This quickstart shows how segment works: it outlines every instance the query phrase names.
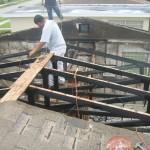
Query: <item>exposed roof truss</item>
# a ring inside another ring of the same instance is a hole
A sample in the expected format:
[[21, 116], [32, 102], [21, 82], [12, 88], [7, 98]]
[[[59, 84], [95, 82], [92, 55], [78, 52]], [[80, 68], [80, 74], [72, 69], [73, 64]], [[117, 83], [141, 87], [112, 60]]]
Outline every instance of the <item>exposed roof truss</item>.
[[[34, 58], [20, 61], [10, 62], [9, 59], [10, 58], [26, 55], [28, 52], [19, 53], [0, 57], [1, 64], [0, 65], [0, 69], [9, 67], [20, 66], [26, 70], [22, 71], [18, 71], [0, 74], [0, 80], [5, 80], [14, 82], [11, 87], [0, 87], [0, 96], [5, 96], [1, 98], [1, 102], [9, 100], [16, 100], [25, 92], [28, 96], [28, 102], [33, 105], [36, 105], [41, 107], [45, 107], [52, 110], [66, 113], [71, 111], [72, 113], [76, 113], [76, 99], [78, 99], [79, 108], [79, 112], [84, 115], [91, 115], [100, 116], [115, 117], [128, 118], [128, 121], [121, 121], [107, 122], [107, 118], [105, 124], [109, 124], [115, 126], [125, 127], [144, 126], [150, 126], [150, 94], [149, 89], [150, 77], [139, 74], [130, 73], [126, 71], [129, 68], [134, 68], [136, 67], [141, 68], [141, 73], [144, 67], [150, 67], [148, 63], [133, 60], [113, 55], [103, 53], [98, 51], [92, 50], [70, 45], [68, 45], [68, 49], [72, 49], [88, 53], [99, 56], [126, 62], [131, 64], [125, 66], [121, 66], [113, 68], [108, 67], [100, 65], [77, 60], [72, 58], [56, 56], [47, 56], [43, 61], [45, 62], [40, 68], [37, 72], [33, 71], [38, 66], [28, 68], [26, 64], [34, 63], [30, 66], [33, 66], [38, 61]], [[58, 76], [62, 76], [68, 80], [74, 80], [75, 74], [74, 72], [65, 71], [61, 71], [57, 70], [57, 61], [62, 61], [67, 64], [68, 63], [93, 69], [92, 71], [86, 72], [79, 72], [76, 74], [76, 78], [78, 81], [86, 83], [87, 85], [77, 87], [78, 91], [78, 97], [75, 96], [75, 87], [59, 87], [58, 80]], [[116, 103], [136, 102], [134, 101], [143, 101], [143, 103], [148, 100], [147, 108], [147, 112], [139, 112], [130, 109], [124, 108], [114, 105]], [[30, 71], [36, 72], [29, 78], [30, 82], [25, 82], [21, 84], [26, 84], [24, 90], [21, 90], [16, 98], [6, 97], [12, 90], [13, 92], [16, 90], [18, 83], [22, 78], [22, 76], [26, 76]], [[87, 77], [86, 75], [93, 74], [102, 73], [107, 72], [117, 75], [126, 77], [126, 80], [121, 79], [121, 80], [107, 81], [103, 79], [97, 79], [93, 77]], [[127, 92], [127, 95], [118, 94], [114, 95], [110, 94], [93, 92], [92, 90], [98, 88], [103, 88], [105, 87], [120, 91]], [[48, 75], [53, 73], [54, 77], [54, 87], [51, 89], [49, 89], [48, 82]], [[44, 104], [38, 104], [35, 94], [38, 94], [44, 96]], [[35, 77], [44, 79], [42, 84], [38, 86], [32, 82]], [[134, 84], [138, 83], [144, 83], [144, 88], [142, 89], [134, 88], [129, 85]], [[54, 104], [50, 103], [52, 98], [58, 99], [67, 103]], [[87, 96], [100, 98], [104, 97], [108, 99], [101, 99], [96, 101], [85, 98], [85, 92]], [[51, 60], [53, 64], [53, 69], [51, 69], [44, 67], [48, 60]], [[82, 107], [86, 107], [90, 108], [90, 110], [86, 110]], [[40, 73], [40, 75], [37, 74]]]

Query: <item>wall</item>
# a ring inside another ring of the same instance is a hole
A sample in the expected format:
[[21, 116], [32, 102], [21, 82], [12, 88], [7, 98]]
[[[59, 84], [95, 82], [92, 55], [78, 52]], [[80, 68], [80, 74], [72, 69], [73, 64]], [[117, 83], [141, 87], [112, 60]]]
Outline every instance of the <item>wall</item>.
[[[38, 25], [34, 24], [33, 19], [33, 17], [15, 17], [17, 18], [12, 18], [10, 19], [11, 27], [11, 31], [14, 32], [20, 31], [32, 28], [37, 27], [37, 26]], [[60, 20], [56, 19], [54, 20], [58, 22]]]
[[[23, 18], [18, 17], [16, 18], [11, 18], [10, 21], [11, 19], [11, 24], [12, 32], [14, 32], [23, 30], [33, 28], [37, 26], [33, 23], [33, 17], [21, 17]], [[149, 29], [149, 18], [134, 18], [124, 17], [120, 18], [118, 17], [114, 17], [108, 18], [110, 17], [103, 17], [105, 18], [101, 17], [102, 18], [98, 17], [93, 17], [90, 19], [92, 19], [108, 22], [110, 20], [128, 20], [139, 21], [139, 20], [143, 21], [143, 30], [144, 30], [148, 31]], [[69, 21], [75, 19], [77, 19], [77, 17], [65, 17], [65, 21]], [[54, 18], [54, 19], [56, 22], [60, 22], [60, 21], [58, 18]]]
[[20, 52], [32, 50], [35, 48], [36, 44], [36, 42], [19, 41], [4, 41], [0, 43], [0, 54], [2, 55], [6, 55]]
[[107, 17], [99, 19], [102, 21], [109, 22], [109, 20], [117, 20], [115, 21], [120, 20], [133, 21], [143, 21], [143, 28], [141, 29], [148, 31], [149, 29], [149, 18], [139, 18], [141, 17], [137, 18], [123, 17], [122, 18], [118, 17], [114, 17], [108, 18], [110, 17]]

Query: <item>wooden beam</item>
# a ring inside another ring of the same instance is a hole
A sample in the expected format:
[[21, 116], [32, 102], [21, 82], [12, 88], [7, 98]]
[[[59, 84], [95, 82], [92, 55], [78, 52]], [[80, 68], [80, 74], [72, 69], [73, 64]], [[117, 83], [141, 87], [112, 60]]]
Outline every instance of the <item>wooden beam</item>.
[[13, 79], [15, 77], [19, 77], [22, 73], [23, 75], [24, 71], [16, 71], [18, 72], [13, 72], [0, 74], [0, 80], [3, 79], [7, 80], [8, 79]]
[[110, 54], [108, 54], [104, 53], [99, 50], [93, 51], [92, 49], [84, 48], [76, 46], [75, 46], [68, 44], [67, 45], [67, 49], [72, 49], [88, 53], [93, 54], [99, 56], [108, 58], [121, 61], [134, 64], [137, 65], [143, 66], [146, 67], [150, 67], [150, 64], [149, 63], [141, 62], [143, 61], [138, 61], [131, 59], [127, 58], [114, 55]]
[[117, 69], [101, 65], [87, 62], [78, 60], [71, 58], [58, 56], [54, 56], [53, 60], [61, 61], [69, 63], [76, 65], [82, 66], [98, 70], [111, 73], [122, 76], [124, 76], [132, 78], [139, 79], [144, 82], [144, 81], [146, 82], [150, 82], [150, 77], [148, 76], [146, 76], [138, 74], [132, 73], [125, 71], [124, 71]]
[[7, 94], [2, 98], [0, 102], [3, 103], [1, 102], [7, 101], [16, 100], [20, 97], [23, 92], [25, 92], [25, 91], [29, 85], [37, 75], [47, 63], [53, 56], [53, 54], [47, 54], [44, 59], [39, 57], [38, 58], [33, 64], [31, 64], [30, 68], [25, 71], [20, 77], [19, 79], [14, 82], [10, 88], [11, 88]]
[[36, 59], [37, 58], [31, 58], [33, 59], [21, 60], [12, 62], [2, 63], [0, 64], [0, 68], [6, 68], [15, 66], [19, 66], [20, 67], [22, 65], [33, 63]]
[[7, 93], [10, 89], [11, 88], [2, 88], [4, 89], [0, 89], [0, 96], [2, 96]]
[[117, 127], [130, 127], [145, 126], [150, 126], [150, 119], [144, 121], [144, 123], [142, 120], [138, 120], [132, 119], [134, 120], [126, 120], [122, 121], [124, 120], [116, 121], [102, 122], [106, 125], [109, 125]]
[[[104, 111], [105, 111], [116, 114], [131, 118], [132, 116], [132, 118], [136, 118], [141, 120], [146, 121], [150, 123], [150, 114], [145, 113], [141, 112], [137, 112], [137, 111], [124, 108], [123, 108], [109, 104], [107, 104], [100, 102], [92, 101], [88, 99], [78, 97], [77, 100], [78, 98], [78, 104], [81, 106], [85, 106], [94, 108], [101, 109]], [[30, 85], [29, 88], [34, 89], [35, 89], [37, 93], [39, 93], [41, 95], [49, 96], [49, 97], [62, 100], [63, 101], [69, 102], [73, 104], [76, 104], [76, 96], [74, 96], [58, 92], [47, 89], [45, 89], [43, 88]]]
[[[115, 83], [99, 79], [91, 78], [79, 75], [76, 75], [77, 80], [79, 81], [86, 82], [92, 84], [103, 86], [108, 88], [120, 91], [126, 92], [137, 95], [141, 95], [150, 96], [150, 91], [145, 91], [140, 89], [134, 88], [127, 86], [122, 85]], [[61, 76], [65, 78], [72, 79], [74, 78], [74, 74], [67, 72], [59, 71], [54, 69], [44, 68], [43, 71], [48, 72], [46, 73], [51, 74]]]

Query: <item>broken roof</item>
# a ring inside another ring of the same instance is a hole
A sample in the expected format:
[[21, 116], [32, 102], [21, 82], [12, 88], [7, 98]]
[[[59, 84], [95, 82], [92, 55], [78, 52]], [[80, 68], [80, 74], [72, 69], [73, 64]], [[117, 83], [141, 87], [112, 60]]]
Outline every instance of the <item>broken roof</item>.
[[[17, 60], [11, 63], [11, 58], [27, 55], [29, 52], [24, 52], [8, 55], [1, 56], [0, 61], [5, 63], [0, 64], [0, 69], [17, 66], [25, 68], [22, 70], [0, 74], [0, 80], [5, 80], [13, 82], [12, 86], [8, 87], [0, 87], [0, 94], [2, 98], [0, 102], [0, 111], [4, 124], [6, 120], [8, 126], [1, 125], [1, 129], [5, 131], [2, 139], [2, 143], [0, 146], [6, 147], [8, 146], [7, 142], [11, 136], [16, 136], [10, 145], [15, 147], [25, 148], [25, 147], [38, 149], [38, 146], [42, 146], [46, 149], [49, 145], [53, 146], [56, 150], [61, 144], [61, 148], [76, 149], [85, 149], [89, 148], [100, 149], [102, 145], [105, 147], [108, 139], [107, 135], [111, 136], [123, 132], [122, 134], [128, 136], [134, 142], [138, 142], [138, 138], [133, 132], [115, 128], [108, 127], [104, 125], [82, 121], [77, 119], [60, 116], [60, 120], [56, 116], [54, 120], [50, 118], [54, 112], [34, 107], [36, 106], [66, 113], [77, 113], [78, 110], [81, 115], [107, 116], [102, 123], [109, 125], [123, 127], [130, 127], [131, 130], [135, 130], [135, 128], [142, 132], [149, 132], [150, 120], [150, 104], [149, 99], [150, 93], [149, 89], [150, 77], [144, 75], [131, 73], [123, 70], [130, 68], [141, 67], [141, 68], [150, 67], [149, 63], [137, 61], [131, 59], [118, 56], [87, 48], [84, 48], [68, 44], [67, 46], [68, 50], [72, 50], [111, 59], [128, 63], [129, 65], [122, 66], [108, 67], [83, 61], [77, 59], [52, 55], [47, 55], [41, 59], [34, 58], [23, 60]], [[92, 69], [91, 71], [74, 73], [69, 71], [61, 71], [57, 70], [56, 63], [58, 61], [63, 61], [66, 65], [67, 63]], [[83, 86], [81, 85], [77, 87], [78, 91], [78, 96], [75, 96], [76, 92], [76, 88], [74, 86], [68, 87], [59, 87], [58, 82], [58, 76], [64, 77], [67, 81], [76, 79], [79, 82], [87, 84]], [[127, 102], [144, 101], [147, 100], [144, 111], [135, 110], [116, 105], [114, 104], [123, 104]], [[119, 80], [114, 80], [98, 79], [94, 76], [86, 77], [88, 75], [104, 73], [107, 72], [123, 77]], [[105, 93], [100, 93], [91, 91], [98, 88], [108, 88], [128, 93], [128, 95], [113, 94]], [[24, 32], [15, 33], [9, 36], [4, 36], [1, 38], [5, 41], [7, 37], [9, 40], [15, 37], [19, 40], [22, 36], [26, 35], [26, 41], [30, 35]], [[54, 75], [55, 84], [53, 89], [49, 89], [47, 83], [49, 73]], [[142, 39], [149, 37], [149, 33], [144, 31], [132, 29], [136, 36], [142, 35]], [[54, 69], [44, 68], [45, 65], [49, 59], [53, 62]], [[132, 88], [131, 84], [144, 84], [144, 89]], [[42, 79], [41, 85], [37, 85], [32, 82], [35, 77]], [[41, 103], [36, 99], [35, 94], [38, 94], [44, 96], [42, 103]], [[114, 98], [92, 100], [88, 97], [112, 97]], [[87, 137], [87, 134], [82, 135], [82, 131], [90, 134], [90, 142], [82, 137]], [[53, 103], [51, 99], [58, 99], [64, 102], [59, 104]], [[111, 26], [114, 30], [115, 25], [101, 23], [103, 27]], [[126, 31], [131, 32], [130, 28], [123, 27], [119, 26], [121, 31], [121, 29]], [[28, 98], [22, 99], [19, 97], [24, 93], [28, 94]], [[28, 106], [20, 102], [15, 102], [18, 100], [35, 106], [33, 107]], [[148, 136], [143, 135], [146, 143], [149, 144], [149, 140]], [[121, 118], [118, 120], [108, 120], [109, 117]], [[72, 25], [76, 27], [77, 20], [74, 22], [68, 22]], [[76, 100], [78, 100], [79, 109], [76, 109]], [[108, 129], [117, 131], [113, 134], [110, 133]], [[85, 19], [88, 23], [92, 23], [93, 20]], [[98, 30], [100, 23], [95, 26]], [[30, 64], [33, 63], [30, 67], [24, 65]], [[84, 109], [85, 106], [91, 109]], [[74, 132], [70, 134], [70, 129]], [[77, 21], [81, 22], [82, 18]], [[34, 29], [32, 33], [36, 33]], [[85, 90], [87, 91], [85, 98]], [[56, 145], [55, 142], [56, 137], [57, 138]], [[102, 138], [102, 142], [98, 140]], [[121, 79], [126, 76], [126, 79]], [[56, 130], [59, 130], [57, 135]], [[37, 76], [39, 72], [41, 75]], [[7, 102], [9, 101], [15, 101], [13, 102]], [[93, 137], [99, 137], [96, 139]]]

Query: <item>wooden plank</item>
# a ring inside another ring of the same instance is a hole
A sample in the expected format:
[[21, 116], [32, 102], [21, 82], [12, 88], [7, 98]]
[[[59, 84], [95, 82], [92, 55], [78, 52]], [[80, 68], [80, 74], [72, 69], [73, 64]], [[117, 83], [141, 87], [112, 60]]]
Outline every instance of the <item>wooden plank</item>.
[[25, 71], [18, 79], [18, 80], [14, 82], [10, 88], [11, 88], [1, 100], [0, 103], [1, 101], [1, 103], [5, 101], [16, 100], [20, 97], [23, 92], [25, 92], [25, 91], [30, 84], [37, 75], [48, 62], [51, 58], [52, 58], [53, 54], [47, 54], [44, 59], [41, 59], [39, 56], [33, 64], [31, 64], [30, 68]]

